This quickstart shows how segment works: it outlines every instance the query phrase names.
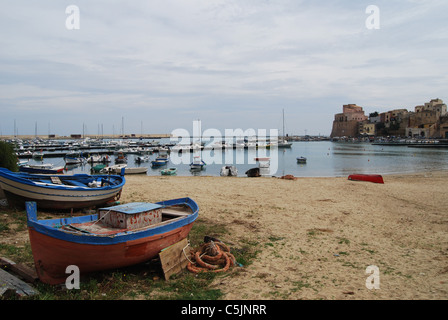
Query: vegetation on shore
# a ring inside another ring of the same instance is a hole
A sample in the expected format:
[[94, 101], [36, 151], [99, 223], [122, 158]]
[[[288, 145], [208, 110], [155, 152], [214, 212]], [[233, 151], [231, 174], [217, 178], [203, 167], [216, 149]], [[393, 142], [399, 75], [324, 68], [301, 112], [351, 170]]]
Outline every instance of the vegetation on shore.
[[[211, 273], [193, 274], [185, 270], [165, 281], [159, 259], [154, 259], [143, 264], [114, 270], [105, 271], [87, 275], [81, 278], [80, 289], [74, 289], [68, 290], [65, 285], [51, 286], [38, 282], [32, 286], [40, 293], [35, 296], [21, 299], [44, 300], [216, 300], [221, 298], [224, 294], [220, 287], [215, 284], [217, 279], [225, 277], [231, 277], [237, 275], [241, 268], [235, 268], [223, 274]], [[0, 208], [0, 236], [4, 239], [16, 239], [19, 234], [27, 235], [26, 224], [26, 212], [12, 209]], [[205, 235], [225, 240], [229, 235], [228, 231], [225, 226], [213, 224], [204, 219], [198, 219], [192, 229], [189, 236], [190, 246], [195, 249], [202, 243]], [[22, 244], [14, 240], [0, 242], [0, 255], [19, 263], [35, 268], [30, 243]], [[245, 266], [249, 265], [257, 255], [255, 248], [249, 244], [245, 244], [240, 248], [232, 248], [232, 252], [235, 256], [238, 262]]]

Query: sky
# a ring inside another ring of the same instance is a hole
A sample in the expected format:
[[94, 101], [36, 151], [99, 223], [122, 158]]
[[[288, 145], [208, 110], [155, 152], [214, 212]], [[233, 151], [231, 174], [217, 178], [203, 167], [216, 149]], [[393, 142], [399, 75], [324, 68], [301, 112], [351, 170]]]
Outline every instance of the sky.
[[[203, 130], [212, 128], [224, 133], [224, 129], [279, 129], [282, 134], [282, 112], [285, 114], [285, 132], [291, 135], [330, 135], [335, 114], [342, 111], [342, 105], [353, 103], [363, 107], [366, 113], [403, 108], [413, 111], [415, 107], [436, 98], [448, 101], [448, 25], [446, 21], [448, 0], [337, 1], [263, 0], [163, 0], [105, 1], [69, 0], [11, 1], [1, 0], [0, 17], [0, 135], [14, 135], [14, 127], [19, 135], [76, 134], [128, 134], [169, 133], [180, 128], [192, 132], [194, 120], [201, 120]], [[65, 9], [71, 5], [79, 9], [79, 15]], [[366, 21], [380, 28], [368, 28]], [[377, 11], [365, 10], [375, 4]]]

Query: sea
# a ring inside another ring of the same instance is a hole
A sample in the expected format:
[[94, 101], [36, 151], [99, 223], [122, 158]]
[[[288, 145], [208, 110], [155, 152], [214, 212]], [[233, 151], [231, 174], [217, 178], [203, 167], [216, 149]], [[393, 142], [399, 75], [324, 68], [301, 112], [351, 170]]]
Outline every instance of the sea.
[[[148, 167], [146, 175], [155, 176], [160, 176], [163, 169], [177, 167], [177, 176], [220, 176], [221, 168], [227, 165], [232, 165], [237, 168], [239, 177], [247, 177], [244, 172], [259, 165], [254, 159], [258, 157], [270, 157], [271, 175], [279, 177], [286, 175], [292, 175], [298, 177], [343, 177], [354, 173], [375, 174], [393, 174], [423, 172], [435, 171], [448, 169], [448, 148], [417, 148], [405, 145], [378, 145], [366, 142], [299, 141], [292, 143], [291, 148], [257, 149], [204, 150], [200, 152], [179, 154], [171, 152], [169, 162], [164, 167], [152, 168], [150, 161], [155, 159], [158, 153], [151, 154], [149, 162], [139, 164], [135, 163], [136, 154], [128, 154], [127, 167]], [[86, 164], [68, 168], [63, 174], [91, 173], [92, 164]], [[29, 164], [51, 163], [55, 166], [65, 166], [64, 158], [44, 158], [43, 161], [30, 159]], [[190, 171], [190, 164], [195, 156], [200, 156], [206, 165], [202, 171], [196, 172]], [[298, 163], [296, 157], [307, 157], [306, 164]], [[171, 139], [160, 139], [160, 145], [169, 144]], [[92, 149], [91, 154], [96, 153]], [[114, 159], [110, 164], [114, 165]], [[115, 158], [112, 154], [111, 159]]]

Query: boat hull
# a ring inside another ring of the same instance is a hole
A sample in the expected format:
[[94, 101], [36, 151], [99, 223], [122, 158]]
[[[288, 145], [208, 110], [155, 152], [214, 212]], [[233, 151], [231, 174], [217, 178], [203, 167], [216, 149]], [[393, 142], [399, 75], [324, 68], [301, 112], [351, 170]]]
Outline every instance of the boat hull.
[[97, 222], [98, 214], [78, 217], [43, 220], [37, 220], [37, 208], [34, 202], [27, 202], [27, 221], [31, 247], [37, 274], [42, 282], [53, 285], [65, 282], [68, 276], [66, 272], [67, 267], [73, 265], [78, 267], [81, 275], [97, 271], [114, 269], [138, 264], [149, 260], [157, 256], [160, 251], [186, 238], [198, 216], [199, 209], [196, 203], [188, 198], [183, 198], [156, 203], [162, 206], [166, 206], [169, 210], [178, 206], [186, 206], [188, 213], [152, 226], [135, 230], [127, 229], [119, 229], [114, 232], [99, 233], [81, 232], [76, 231], [72, 232], [65, 231], [63, 226], [89, 224], [93, 225]]
[[106, 245], [96, 245], [71, 242], [53, 238], [29, 228], [29, 235], [37, 274], [42, 282], [52, 285], [64, 283], [69, 275], [65, 273], [67, 266], [74, 265], [79, 268], [81, 274], [124, 267], [141, 263], [156, 257], [161, 250], [178, 242], [186, 237], [192, 228], [193, 222], [180, 228], [146, 238], [134, 240], [116, 244]]
[[[4, 171], [0, 171], [0, 186], [3, 190], [8, 201], [9, 205], [19, 208], [25, 208], [25, 201], [35, 201], [40, 208], [55, 210], [77, 209], [102, 205], [120, 198], [122, 189], [125, 183], [124, 177], [120, 179], [121, 183], [105, 187], [98, 188], [94, 188], [70, 186], [65, 186], [41, 182], [37, 183], [28, 181], [20, 175]], [[33, 175], [33, 177], [39, 178], [39, 175]], [[85, 178], [86, 175], [79, 175]], [[106, 179], [110, 176], [104, 176]], [[102, 177], [100, 176], [91, 176], [94, 177]]]
[[350, 180], [357, 181], [363, 181], [375, 183], [384, 184], [384, 181], [382, 176], [381, 175], [369, 174], [352, 174], [354, 175], [349, 175], [348, 179]]

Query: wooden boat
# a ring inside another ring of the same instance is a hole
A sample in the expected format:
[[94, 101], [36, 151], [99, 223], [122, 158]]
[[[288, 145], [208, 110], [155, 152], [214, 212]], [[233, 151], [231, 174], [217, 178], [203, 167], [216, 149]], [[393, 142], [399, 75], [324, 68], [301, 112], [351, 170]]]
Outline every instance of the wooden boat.
[[82, 156], [82, 153], [75, 151], [73, 151], [68, 153], [64, 156], [64, 160], [66, 164], [67, 165], [82, 164], [87, 162], [87, 159]]
[[19, 167], [19, 171], [40, 174], [62, 174], [64, 169], [64, 167], [54, 167], [53, 164], [28, 164], [24, 165], [20, 165]]
[[167, 164], [168, 160], [167, 158], [156, 158], [155, 160], [151, 162], [151, 166], [154, 167], [158, 167], [163, 166]]
[[99, 173], [106, 168], [106, 165], [104, 164], [98, 164], [94, 166], [93, 165], [91, 169], [91, 173]]
[[177, 174], [177, 168], [170, 168], [162, 170], [161, 171], [161, 175], [173, 175]]
[[348, 176], [348, 180], [359, 181], [364, 181], [376, 183], [384, 184], [384, 181], [382, 176], [381, 175], [373, 174], [353, 174]]
[[[147, 167], [126, 167], [125, 170], [125, 175], [132, 174], [146, 174], [148, 169]], [[121, 173], [117, 172], [115, 173], [119, 174]]]
[[126, 155], [122, 152], [118, 152], [118, 154], [116, 158], [115, 159], [115, 164], [122, 164], [127, 163], [127, 159]]
[[201, 171], [206, 165], [206, 163], [202, 160], [200, 156], [195, 156], [193, 160], [190, 165], [190, 170], [195, 171]]
[[238, 171], [236, 167], [234, 166], [224, 166], [221, 168], [220, 175], [223, 176], [236, 176], [238, 175]]
[[50, 285], [64, 283], [67, 277], [66, 270], [67, 266], [74, 265], [79, 268], [81, 275], [92, 272], [123, 267], [138, 264], [152, 259], [162, 250], [182, 240], [188, 236], [194, 222], [197, 218], [199, 209], [197, 203], [189, 198], [183, 198], [154, 203], [133, 203], [100, 209], [96, 214], [84, 216], [46, 220], [37, 220], [37, 204], [29, 201], [26, 205], [30, 242], [37, 273], [41, 281]]
[[249, 177], [258, 177], [262, 176], [260, 174], [260, 168], [256, 167], [257, 168], [252, 168], [246, 171], [245, 174]]
[[33, 201], [37, 202], [40, 208], [53, 209], [76, 209], [103, 205], [108, 202], [119, 199], [123, 187], [125, 183], [125, 177], [116, 175], [89, 175], [85, 174], [65, 175], [59, 175], [55, 176], [49, 175], [33, 174], [22, 172], [16, 173], [4, 168], [0, 168], [0, 185], [4, 192], [9, 204], [16, 207], [25, 207], [25, 201]]
[[149, 160], [149, 156], [136, 156], [134, 160], [137, 163], [148, 162]]
[[307, 158], [302, 156], [300, 157], [295, 158], [297, 159], [297, 163], [303, 164], [307, 163]]

